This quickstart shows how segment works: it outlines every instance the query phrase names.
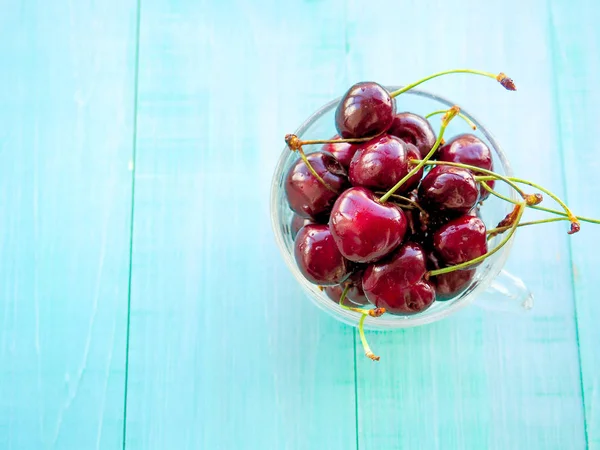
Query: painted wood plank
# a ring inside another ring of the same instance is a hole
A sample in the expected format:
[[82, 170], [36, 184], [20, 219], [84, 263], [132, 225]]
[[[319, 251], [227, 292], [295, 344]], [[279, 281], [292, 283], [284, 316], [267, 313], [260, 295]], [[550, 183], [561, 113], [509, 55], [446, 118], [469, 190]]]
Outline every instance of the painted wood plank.
[[113, 449], [121, 447], [122, 438], [129, 244], [132, 135], [136, 6], [135, 1], [56, 1], [2, 2], [0, 8], [0, 228], [0, 431], [0, 449]]
[[274, 0], [215, 2], [149, 0], [142, 3], [136, 185], [126, 448], [161, 449], [260, 449], [355, 448], [354, 330], [326, 317], [306, 300], [283, 264], [271, 231], [268, 200], [271, 176], [286, 133], [293, 131], [308, 115], [345, 87], [344, 1], [285, 4]]
[[[600, 168], [594, 134], [597, 128], [597, 109], [600, 102], [600, 93], [597, 82], [600, 71], [600, 33], [597, 26], [597, 3], [592, 1], [581, 0], [570, 4], [551, 2], [548, 24], [554, 63], [552, 73], [555, 81], [554, 85], [557, 104], [558, 138], [562, 149], [567, 197], [570, 205], [578, 214], [600, 218], [600, 206], [597, 201], [600, 191], [597, 175]], [[576, 306], [587, 434], [590, 449], [600, 449], [600, 354], [597, 347], [600, 342], [600, 330], [597, 325], [600, 309], [597, 300], [597, 268], [600, 250], [598, 242], [598, 225], [583, 224], [582, 231], [570, 240], [573, 258], [574, 287]]]
[[[584, 449], [585, 445], [568, 244], [564, 225], [551, 225], [521, 232], [507, 268], [519, 274], [536, 294], [537, 305], [528, 317], [511, 316], [471, 307], [442, 322], [402, 332], [368, 333], [373, 347], [383, 359], [376, 364], [363, 357], [359, 344], [357, 350], [359, 449], [403, 448], [504, 449]], [[549, 53], [545, 19], [539, 21], [540, 11], [545, 11], [544, 1], [491, 3], [464, 0], [459, 6], [453, 2], [403, 2], [401, 10], [396, 2], [379, 1], [364, 9], [362, 2], [352, 1], [348, 13], [349, 81], [372, 79], [388, 84], [406, 84], [432, 72], [459, 67], [471, 67], [492, 71], [505, 71], [516, 79], [520, 91], [513, 94], [502, 90], [490, 80], [457, 75], [430, 82], [426, 87], [452, 98], [486, 123], [503, 145], [518, 174], [538, 181], [559, 193], [564, 193], [559, 148], [553, 128], [556, 123], [552, 96], [551, 57]], [[381, 11], [396, 11], [393, 28], [386, 26], [381, 20]], [[373, 23], [381, 24], [374, 33]]]

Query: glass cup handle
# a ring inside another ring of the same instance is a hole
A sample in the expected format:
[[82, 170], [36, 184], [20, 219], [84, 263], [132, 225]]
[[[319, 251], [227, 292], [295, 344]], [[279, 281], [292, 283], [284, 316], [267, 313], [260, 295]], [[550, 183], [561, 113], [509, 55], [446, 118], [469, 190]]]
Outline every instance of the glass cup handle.
[[522, 280], [506, 271], [502, 270], [482, 295], [474, 301], [474, 304], [486, 310], [497, 312], [504, 312], [522, 314], [532, 309], [534, 305], [533, 295]]

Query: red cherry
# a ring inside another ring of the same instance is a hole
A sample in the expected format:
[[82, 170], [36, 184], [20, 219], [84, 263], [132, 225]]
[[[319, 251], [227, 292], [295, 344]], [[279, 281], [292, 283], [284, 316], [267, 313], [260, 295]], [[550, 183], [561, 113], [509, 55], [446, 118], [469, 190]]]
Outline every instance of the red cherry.
[[359, 82], [351, 87], [343, 96], [335, 112], [335, 123], [338, 134], [344, 138], [360, 138], [379, 135], [391, 127], [395, 112], [395, 101], [384, 87], [374, 82]]
[[[352, 159], [359, 147], [358, 145], [345, 142], [337, 142], [335, 143], [328, 143], [323, 145], [321, 149], [324, 152], [328, 152], [332, 154], [340, 163], [347, 171], [349, 167]], [[330, 140], [340, 139], [339, 135], [335, 135]]]
[[[357, 306], [363, 306], [369, 303], [365, 295], [362, 286], [362, 279], [363, 271], [357, 271], [350, 276], [348, 283], [352, 284], [346, 295], [344, 302], [345, 305], [350, 306], [356, 305]], [[338, 304], [344, 289], [343, 285], [336, 285], [334, 286], [329, 286], [325, 287], [325, 291], [329, 298]]]
[[436, 135], [429, 121], [423, 117], [409, 112], [404, 112], [396, 115], [388, 132], [388, 133], [398, 137], [406, 142], [414, 145], [418, 148], [419, 154], [415, 159], [424, 158], [433, 147], [436, 141]]
[[431, 305], [435, 299], [435, 293], [431, 284], [423, 280], [426, 270], [425, 252], [417, 243], [407, 243], [383, 260], [368, 267], [363, 276], [363, 289], [369, 301], [377, 307], [384, 307], [389, 314], [412, 314], [422, 311]]
[[441, 301], [449, 300], [456, 297], [463, 292], [469, 287], [470, 283], [474, 276], [476, 271], [475, 269], [471, 269], [467, 270], [459, 270], [432, 277], [431, 281], [435, 287], [436, 296], [436, 300]]
[[460, 264], [469, 261], [486, 253], [487, 249], [486, 227], [482, 221], [478, 217], [467, 215], [452, 220], [435, 232], [433, 237], [434, 249], [437, 254], [444, 264], [450, 266]]
[[468, 212], [474, 207], [478, 200], [479, 196], [479, 188], [472, 173], [464, 169], [448, 166], [436, 166], [430, 170], [423, 179], [419, 188], [419, 200], [422, 206], [432, 211], [436, 211], [453, 212], [463, 214]]
[[307, 280], [313, 283], [325, 286], [339, 284], [345, 280], [351, 274], [351, 264], [342, 255], [339, 251], [334, 241], [328, 226], [319, 224], [310, 224], [303, 227], [296, 236], [294, 253], [296, 262], [300, 270]]
[[355, 187], [347, 190], [336, 200], [330, 216], [329, 225], [333, 237], [341, 253], [348, 259], [355, 262], [364, 263], [375, 261], [383, 257], [392, 251], [401, 243], [407, 229], [407, 220], [403, 211], [393, 203], [380, 204], [372, 192], [362, 187]]
[[[352, 185], [387, 190], [391, 188], [409, 172], [413, 166], [409, 164], [409, 159], [418, 158], [418, 150], [414, 145], [406, 143], [397, 137], [389, 135], [383, 135], [367, 142], [359, 147], [351, 161], [349, 171], [349, 178]], [[422, 169], [404, 183], [397, 193], [404, 193], [414, 188], [419, 182], [423, 173]]]
[[[493, 163], [492, 154], [488, 146], [476, 136], [471, 134], [462, 134], [454, 137], [450, 140], [438, 150], [436, 158], [441, 161], [453, 162], [471, 165], [488, 170], [493, 170]], [[481, 200], [484, 200], [490, 193], [481, 186]], [[495, 182], [492, 180], [485, 183], [493, 189]]]
[[310, 171], [302, 160], [298, 160], [288, 171], [285, 183], [285, 193], [291, 209], [300, 216], [313, 219], [319, 222], [326, 219], [337, 197], [347, 186], [346, 172], [339, 162], [330, 154], [321, 152], [317, 152], [307, 155], [308, 162], [333, 191], [324, 186]]

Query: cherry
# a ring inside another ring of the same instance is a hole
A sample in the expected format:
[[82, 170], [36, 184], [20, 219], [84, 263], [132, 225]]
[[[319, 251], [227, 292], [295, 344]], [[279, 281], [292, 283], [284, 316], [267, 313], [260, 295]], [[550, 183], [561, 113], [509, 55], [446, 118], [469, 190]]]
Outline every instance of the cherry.
[[403, 211], [397, 206], [391, 203], [380, 204], [372, 192], [362, 187], [355, 187], [347, 190], [337, 199], [332, 209], [329, 224], [332, 235], [342, 255], [352, 261], [362, 263], [373, 262], [383, 257], [392, 251], [401, 243], [407, 228], [407, 220]]
[[[357, 306], [363, 306], [369, 303], [364, 293], [362, 286], [362, 279], [363, 271], [355, 271], [350, 277], [347, 283], [351, 283], [343, 304], [350, 306], [356, 305]], [[339, 285], [334, 286], [329, 286], [325, 287], [325, 291], [329, 298], [338, 304], [345, 286]]]
[[443, 301], [451, 299], [457, 296], [466, 290], [475, 274], [475, 269], [470, 269], [466, 270], [459, 270], [435, 276], [431, 278], [431, 281], [435, 287], [436, 296], [436, 300]]
[[436, 140], [436, 135], [429, 121], [423, 117], [409, 112], [404, 112], [396, 115], [388, 132], [390, 134], [398, 137], [408, 143], [415, 145], [419, 151], [419, 155], [416, 159], [424, 158], [434, 145]]
[[307, 159], [318, 175], [324, 180], [328, 187], [324, 186], [310, 171], [302, 160], [298, 160], [288, 171], [285, 182], [285, 193], [291, 209], [300, 216], [318, 221], [325, 221], [337, 197], [347, 186], [346, 172], [339, 162], [330, 154], [322, 152], [315, 152], [307, 155]]
[[[413, 166], [409, 164], [409, 159], [419, 159], [418, 149], [413, 145], [406, 143], [397, 137], [386, 134], [371, 140], [359, 147], [352, 159], [349, 170], [349, 178], [352, 185], [387, 190], [391, 188], [411, 170]], [[399, 193], [406, 192], [414, 188], [419, 182], [423, 173], [422, 169], [404, 183]]]
[[435, 293], [431, 284], [423, 280], [426, 270], [426, 259], [424, 250], [417, 243], [407, 243], [398, 249], [385, 259], [368, 267], [363, 276], [363, 289], [369, 301], [377, 307], [384, 307], [389, 314], [412, 314], [422, 311], [431, 305], [435, 299]]
[[296, 262], [300, 270], [307, 280], [313, 283], [325, 286], [339, 284], [345, 280], [351, 273], [351, 264], [342, 255], [339, 251], [334, 241], [328, 226], [320, 224], [310, 224], [303, 227], [296, 236], [294, 254]]
[[290, 224], [290, 228], [292, 239], [296, 239], [295, 238], [300, 229], [304, 226], [308, 224], [315, 223], [310, 219], [308, 219], [300, 216], [294, 213]]
[[435, 232], [433, 238], [434, 250], [444, 264], [449, 265], [456, 265], [469, 261], [486, 253], [487, 249], [486, 228], [483, 222], [477, 216], [465, 215], [452, 220]]
[[479, 196], [479, 187], [473, 175], [469, 170], [448, 166], [434, 166], [427, 174], [421, 182], [419, 190], [419, 200], [421, 205], [427, 209], [434, 211], [441, 211], [461, 213], [467, 213], [474, 207], [478, 200]]
[[378, 135], [390, 129], [395, 113], [395, 101], [384, 87], [374, 82], [359, 82], [349, 88], [340, 101], [335, 112], [335, 123], [338, 134], [344, 138], [360, 138]]
[[[471, 165], [488, 170], [493, 170], [493, 163], [492, 154], [488, 146], [476, 136], [472, 134], [461, 134], [453, 138], [449, 141], [437, 151], [437, 159], [441, 161], [452, 162]], [[481, 201], [488, 197], [489, 193], [484, 187], [480, 187], [481, 193]], [[486, 182], [489, 187], [493, 188], [495, 184], [494, 180]]]
[[[340, 163], [347, 171], [349, 167], [352, 158], [360, 146], [346, 142], [337, 142], [335, 143], [327, 143], [322, 146], [321, 151], [331, 153]], [[339, 135], [336, 135], [331, 138], [331, 140], [340, 139]]]

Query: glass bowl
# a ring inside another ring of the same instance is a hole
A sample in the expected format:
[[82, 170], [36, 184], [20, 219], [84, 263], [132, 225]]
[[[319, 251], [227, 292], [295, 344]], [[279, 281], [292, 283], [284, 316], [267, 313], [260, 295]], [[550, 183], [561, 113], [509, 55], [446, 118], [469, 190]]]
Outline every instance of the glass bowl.
[[[377, 318], [367, 317], [364, 328], [375, 329], [390, 329], [411, 327], [432, 323], [448, 316], [476, 300], [493, 309], [514, 310], [515, 305], [529, 309], [532, 305], [532, 296], [522, 282], [502, 269], [509, 254], [514, 237], [505, 246], [478, 266], [472, 282], [464, 292], [451, 300], [434, 302], [427, 310], [413, 315], [394, 315], [386, 314]], [[294, 244], [290, 227], [293, 214], [286, 201], [284, 187], [285, 177], [290, 168], [300, 156], [284, 147], [273, 175], [271, 190], [271, 221], [277, 244], [286, 264], [309, 299], [321, 309], [342, 322], [356, 326], [361, 314], [341, 308], [315, 285], [306, 280], [297, 267], [294, 258]], [[459, 116], [454, 119], [445, 131], [445, 141], [460, 133], [473, 133], [486, 143], [492, 151], [495, 172], [512, 177], [510, 165], [500, 146], [488, 130], [473, 116], [461, 108], [461, 112], [478, 127], [474, 132]], [[340, 98], [323, 105], [294, 132], [301, 140], [328, 139], [335, 135], [334, 112]], [[424, 116], [432, 111], [451, 108], [455, 103], [438, 95], [415, 89], [411, 90], [396, 97], [397, 112], [407, 111]], [[480, 216], [488, 229], [495, 227], [514, 207], [507, 202], [490, 195], [481, 208]], [[496, 182], [495, 190], [517, 201], [516, 193], [503, 182]], [[429, 119], [437, 133], [441, 122], [441, 115]], [[313, 145], [303, 147], [306, 154], [319, 150], [320, 146]], [[488, 242], [490, 249], [499, 243], [503, 236], [497, 236]], [[397, 90], [399, 86], [388, 86], [389, 91]]]

